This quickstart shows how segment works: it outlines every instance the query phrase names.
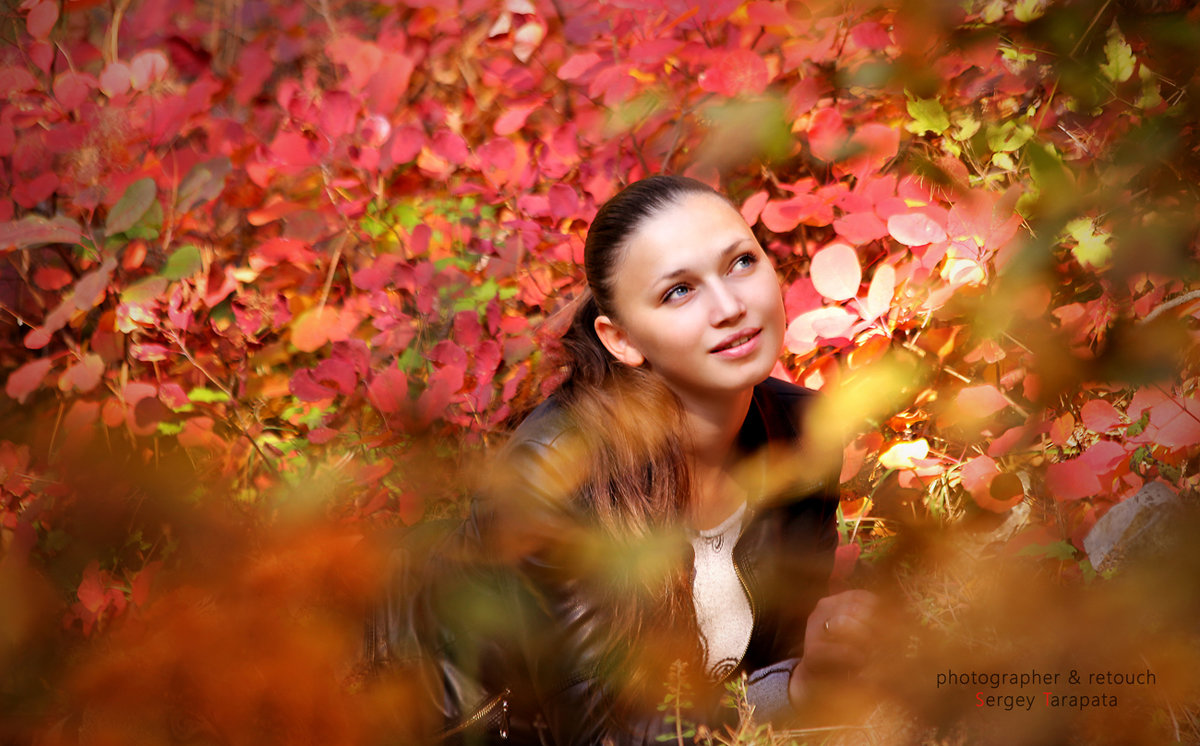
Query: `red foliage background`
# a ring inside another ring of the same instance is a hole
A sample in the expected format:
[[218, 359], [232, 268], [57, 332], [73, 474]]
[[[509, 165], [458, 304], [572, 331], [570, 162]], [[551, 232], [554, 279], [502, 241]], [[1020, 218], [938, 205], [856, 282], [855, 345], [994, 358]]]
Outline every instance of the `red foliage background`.
[[[4, 593], [26, 609], [62, 608], [72, 636], [87, 636], [150, 602], [156, 572], [189, 567], [213, 538], [270, 554], [254, 537], [299, 513], [340, 527], [408, 523], [461, 510], [462, 490], [444, 486], [512, 416], [544, 394], [542, 322], [579, 288], [582, 238], [597, 207], [625, 183], [662, 170], [696, 175], [730, 195], [778, 263], [791, 322], [778, 375], [834, 393], [847, 437], [843, 483], [847, 574], [861, 546], [880, 547], [908, 521], [950, 524], [1028, 509], [1008, 552], [1032, 545], [1059, 578], [1083, 578], [1082, 537], [1106, 510], [1155, 480], [1190, 499], [1199, 485], [1197, 227], [1197, 15], [1180, 3], [834, 3], [638, 0], [603, 5], [559, 0], [270, 3], [24, 1], [4, 18], [0, 73], [0, 414], [0, 515], [5, 567], [33, 568]], [[0, 613], [28, 641], [35, 613]], [[165, 466], [188, 478], [162, 481]], [[18, 643], [1, 660], [22, 661]]]

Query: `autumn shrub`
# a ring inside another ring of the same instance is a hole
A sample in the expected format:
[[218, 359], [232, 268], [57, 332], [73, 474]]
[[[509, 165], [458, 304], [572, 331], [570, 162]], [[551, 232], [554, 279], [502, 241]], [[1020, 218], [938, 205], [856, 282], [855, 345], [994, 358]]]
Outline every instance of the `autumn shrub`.
[[[1185, 3], [970, 0], [957, 4], [638, 0], [607, 5], [566, 0], [272, 3], [27, 0], [4, 11], [0, 64], [0, 510], [0, 661], [7, 738], [78, 729], [86, 711], [116, 739], [142, 696], [173, 688], [192, 693], [183, 730], [252, 743], [275, 724], [359, 742], [381, 721], [355, 710], [310, 712], [314, 702], [337, 700], [342, 640], [371, 583], [328, 578], [369, 575], [372, 553], [349, 550], [382, 529], [462, 514], [480, 455], [554, 383], [552, 314], [579, 289], [582, 236], [597, 207], [623, 184], [656, 171], [689, 173], [733, 198], [779, 267], [790, 322], [779, 376], [828, 392], [821, 422], [843, 459], [842, 539], [835, 582], [884, 588], [905, 613], [888, 648], [901, 680], [926, 692], [930, 661], [1011, 661], [1022, 639], [1039, 665], [1063, 667], [1084, 651], [1139, 637], [1131, 598], [1171, 619], [1113, 654], [1123, 665], [1143, 650], [1172, 683], [1106, 732], [1140, 738], [1196, 736], [1195, 679], [1156, 653], [1195, 660], [1192, 589], [1133, 564], [1097, 575], [1082, 542], [1101, 515], [1156, 482], [1194, 506], [1200, 445], [1197, 350], [1198, 15]], [[990, 731], [937, 692], [895, 705], [948, 738]], [[1112, 712], [1030, 724], [1017, 740], [1048, 731], [1095, 742]], [[296, 685], [231, 699], [220, 675], [252, 678], [258, 672]], [[1156, 568], [1195, 569], [1187, 552], [1173, 550]], [[173, 714], [164, 709], [141, 723], [170, 730]], [[1071, 608], [1094, 626], [1073, 638]], [[244, 658], [248, 634], [265, 644]]]

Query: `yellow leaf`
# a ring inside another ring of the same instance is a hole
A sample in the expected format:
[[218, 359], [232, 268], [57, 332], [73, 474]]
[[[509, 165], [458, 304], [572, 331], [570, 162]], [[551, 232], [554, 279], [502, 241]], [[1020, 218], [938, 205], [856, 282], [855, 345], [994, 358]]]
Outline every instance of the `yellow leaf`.
[[922, 438], [912, 441], [901, 441], [894, 444], [881, 454], [879, 458], [879, 463], [888, 469], [902, 469], [913, 468], [915, 459], [923, 459], [928, 455], [929, 445], [926, 439]]
[[1132, 76], [1135, 60], [1130, 46], [1116, 28], [1109, 31], [1108, 40], [1105, 45], [1106, 62], [1100, 66], [1101, 72], [1112, 81], [1118, 83], [1126, 81]]
[[1023, 23], [1027, 23], [1043, 15], [1045, 11], [1043, 0], [1018, 0], [1013, 9], [1013, 14], [1015, 19]]
[[1108, 244], [1109, 234], [1097, 234], [1092, 220], [1088, 218], [1079, 218], [1068, 222], [1065, 230], [1068, 236], [1075, 240], [1076, 244], [1071, 250], [1074, 257], [1084, 266], [1099, 267], [1106, 265], [1111, 258], [1112, 250]]

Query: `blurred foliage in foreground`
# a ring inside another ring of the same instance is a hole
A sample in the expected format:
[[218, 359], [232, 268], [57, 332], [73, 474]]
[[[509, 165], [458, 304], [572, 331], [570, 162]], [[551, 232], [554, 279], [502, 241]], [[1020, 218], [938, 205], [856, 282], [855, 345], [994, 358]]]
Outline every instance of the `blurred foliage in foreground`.
[[[1196, 740], [1195, 556], [1168, 548], [1150, 566], [1092, 568], [1083, 539], [1104, 513], [1156, 482], [1193, 506], [1199, 481], [1197, 213], [1200, 19], [1183, 2], [828, 3], [644, 0], [607, 5], [560, 0], [274, 3], [23, 1], [0, 20], [0, 348], [0, 407], [0, 705], [5, 739], [91, 733], [96, 743], [143, 725], [145, 741], [172, 739], [368, 741], [391, 728], [405, 683], [342, 687], [346, 640], [377, 576], [369, 539], [377, 528], [460, 514], [477, 451], [554, 381], [535, 329], [578, 287], [582, 236], [595, 209], [623, 183], [662, 169], [703, 177], [730, 195], [778, 262], [791, 322], [780, 375], [830, 392], [831, 417], [846, 438], [840, 582], [873, 583], [896, 594], [898, 676], [884, 683], [921, 739], [948, 742]], [[931, 671], [1021, 659], [1056, 667], [1105, 653], [1105, 670], [1135, 669], [1142, 654], [1160, 675], [1159, 688], [1121, 709], [975, 722], [974, 701], [929, 688]], [[146, 709], [152, 691], [172, 704]]]

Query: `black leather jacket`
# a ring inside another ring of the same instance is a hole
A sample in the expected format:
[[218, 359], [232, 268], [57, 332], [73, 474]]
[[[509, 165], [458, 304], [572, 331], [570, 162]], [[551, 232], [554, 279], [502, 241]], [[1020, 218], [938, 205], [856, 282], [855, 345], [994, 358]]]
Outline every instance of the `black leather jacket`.
[[[440, 716], [453, 725], [445, 741], [548, 744], [654, 743], [657, 735], [675, 731], [657, 712], [616, 721], [611, 698], [596, 670], [605, 641], [594, 603], [555, 564], [556, 553], [541, 550], [568, 536], [572, 480], [571, 425], [553, 397], [534, 410], [515, 432], [503, 452], [504, 467], [465, 523], [437, 536], [435, 558], [412, 563], [413, 549], [404, 549], [403, 570], [369, 632], [375, 660], [405, 657], [418, 647], [427, 655], [432, 647], [439, 680], [431, 683]], [[821, 475], [804, 474], [799, 442], [804, 414], [815, 395], [809, 390], [770, 378], [755, 387], [751, 406], [738, 437], [738, 448], [763, 460], [760, 482], [752, 492], [742, 532], [734, 548], [735, 567], [751, 601], [753, 627], [747, 649], [731, 677], [802, 655], [806, 620], [818, 599], [826, 594], [836, 546], [837, 463], [827, 463]], [[736, 715], [728, 708], [716, 708], [721, 686], [708, 693], [698, 693], [688, 719], [713, 725]], [[414, 567], [425, 577], [413, 578]]]

